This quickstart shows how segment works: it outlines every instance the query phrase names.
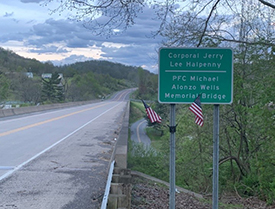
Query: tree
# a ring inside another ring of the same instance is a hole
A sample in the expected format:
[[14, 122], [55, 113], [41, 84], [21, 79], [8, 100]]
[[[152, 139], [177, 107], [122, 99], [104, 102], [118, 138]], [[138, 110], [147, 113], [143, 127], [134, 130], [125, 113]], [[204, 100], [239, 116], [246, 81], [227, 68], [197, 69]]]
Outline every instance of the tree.
[[[115, 34], [115, 29], [120, 29], [125, 30], [135, 24], [135, 18], [140, 14], [141, 14], [146, 6], [150, 6], [156, 11], [154, 16], [160, 20], [160, 27], [158, 33], [162, 33], [164, 28], [174, 28], [180, 26], [184, 26], [177, 29], [178, 34], [174, 33], [176, 35], [176, 39], [182, 39], [184, 36], [189, 38], [196, 33], [197, 39], [197, 46], [200, 46], [204, 38], [216, 36], [214, 39], [228, 41], [240, 42], [243, 40], [237, 39], [231, 32], [226, 30], [226, 26], [230, 26], [232, 23], [228, 18], [233, 18], [229, 15], [234, 15], [235, 20], [242, 18], [239, 14], [242, 14], [254, 8], [263, 11], [262, 14], [266, 17], [271, 14], [266, 9], [275, 10], [275, 5], [273, 2], [262, 0], [239, 1], [229, 0], [187, 1], [174, 0], [158, 1], [146, 1], [142, 0], [138, 1], [118, 1], [108, 0], [104, 1], [82, 0], [63, 0], [57, 8], [51, 12], [57, 12], [72, 11], [72, 15], [75, 14], [74, 19], [83, 22], [85, 26], [97, 34], [108, 34], [108, 36]], [[185, 34], [186, 28], [190, 32], [192, 28], [193, 32]], [[52, 2], [54, 0], [47, 0], [45, 4]], [[241, 8], [245, 10], [243, 13], [239, 11]], [[241, 6], [247, 2], [246, 7]], [[224, 14], [226, 10], [227, 15]]]
[[39, 79], [40, 80], [33, 78], [29, 78], [22, 72], [18, 72], [20, 73], [12, 73], [10, 77], [10, 83], [11, 89], [14, 94], [15, 99], [20, 101], [34, 103], [38, 103], [40, 99], [41, 93], [41, 80]]
[[[274, 21], [274, 5], [270, 4], [266, 4], [267, 2], [255, 0], [245, 1], [227, 1], [219, 0], [213, 1], [214, 0], [203, 3], [201, 0], [191, 4], [184, 9], [180, 9], [171, 16], [171, 21], [165, 25], [165, 29], [161, 34], [170, 40], [165, 45], [182, 46], [216, 46], [221, 43], [250, 44], [262, 44], [271, 46], [275, 44], [274, 37], [270, 37], [267, 40], [266, 34], [271, 31], [273, 26], [271, 25]], [[242, 27], [246, 24], [246, 34], [240, 33], [240, 27]], [[242, 38], [245, 35], [247, 39]]]
[[99, 97], [99, 95], [103, 95], [104, 93], [104, 89], [106, 88], [101, 87], [98, 81], [100, 79], [96, 79], [95, 75], [91, 72], [81, 75], [76, 75], [72, 78], [70, 86], [68, 88], [68, 98], [72, 100], [73, 101], [84, 101], [94, 99]]
[[138, 90], [137, 97], [144, 100], [150, 100], [152, 101], [157, 99], [158, 83], [158, 76], [155, 74], [153, 74], [139, 67], [138, 70]]
[[145, 96], [147, 89], [146, 82], [146, 78], [144, 70], [142, 68], [138, 68], [138, 84], [139, 92], [139, 96]]
[[56, 72], [52, 74], [51, 78], [42, 78], [43, 85], [42, 86], [42, 94], [41, 98], [42, 102], [52, 102], [52, 103], [56, 102], [60, 102], [64, 101], [64, 97], [63, 86], [61, 82], [61, 78], [59, 74]]
[[[137, 14], [142, 12], [143, 8], [145, 5], [143, 0], [139, 1], [117, 1], [109, 0], [105, 1], [99, 0], [101, 1], [96, 1], [88, 0], [90, 1], [82, 0], [66, 0], [61, 2], [58, 8], [57, 8], [52, 12], [62, 12], [66, 10], [76, 12], [75, 19], [84, 22], [85, 27], [91, 28], [99, 34], [112, 34], [115, 32], [112, 30], [121, 28], [126, 29], [134, 24]], [[48, 0], [49, 3], [53, 0]]]
[[10, 81], [2, 74], [0, 72], [0, 102], [8, 98], [9, 94]]

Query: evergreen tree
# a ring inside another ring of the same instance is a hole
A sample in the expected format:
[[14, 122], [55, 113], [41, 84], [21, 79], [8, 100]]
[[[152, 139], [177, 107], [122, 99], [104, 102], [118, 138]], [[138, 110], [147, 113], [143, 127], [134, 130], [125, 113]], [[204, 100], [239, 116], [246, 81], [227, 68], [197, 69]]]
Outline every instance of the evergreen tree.
[[61, 82], [61, 78], [59, 74], [56, 72], [52, 74], [51, 78], [42, 78], [43, 85], [42, 88], [42, 96], [41, 98], [42, 102], [46, 102], [45, 101], [53, 103], [56, 102], [60, 102], [64, 101], [64, 93], [63, 86]]

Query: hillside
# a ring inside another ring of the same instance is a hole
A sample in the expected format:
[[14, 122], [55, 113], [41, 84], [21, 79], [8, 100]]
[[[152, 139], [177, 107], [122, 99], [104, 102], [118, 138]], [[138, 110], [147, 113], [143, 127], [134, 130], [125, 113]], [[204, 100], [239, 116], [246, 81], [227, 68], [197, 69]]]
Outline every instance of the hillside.
[[[108, 62], [110, 61], [106, 61], [90, 60], [92, 61], [78, 62], [61, 68], [72, 68], [76, 70], [77, 72], [82, 73], [87, 73], [85, 72], [91, 71], [94, 73], [101, 74], [105, 74], [117, 79], [123, 79], [131, 81], [135, 83], [139, 82], [138, 81], [137, 72], [138, 74], [138, 68], [136, 67], [130, 66], [126, 66], [122, 64], [118, 63]], [[148, 70], [147, 73], [149, 73]]]
[[107, 74], [114, 78], [131, 80], [136, 82], [137, 67], [123, 65], [123, 64], [106, 61], [90, 60], [92, 61], [78, 62], [73, 64], [61, 66], [54, 66], [51, 62], [47, 62], [43, 63], [35, 59], [31, 59], [20, 56], [10, 50], [6, 50], [0, 47], [0, 72], [18, 72], [23, 71], [25, 72], [30, 71], [35, 74], [39, 76], [44, 73], [51, 73], [57, 71], [63, 72], [66, 75], [70, 77], [72, 75], [72, 71], [76, 72], [80, 74], [84, 74], [88, 72], [91, 72], [99, 74]]
[[20, 71], [27, 71], [31, 70], [35, 73], [38, 71], [42, 71], [42, 69], [48, 64], [44, 64], [38, 61], [39, 60], [25, 58], [18, 55], [12, 51], [10, 50], [6, 50], [0, 47], [0, 73]]
[[[104, 97], [112, 92], [127, 88], [136, 87], [138, 84], [138, 74], [139, 68], [131, 66], [126, 66], [122, 64], [105, 61], [100, 61], [94, 60], [83, 62], [79, 62], [69, 65], [59, 66], [55, 66], [50, 62], [46, 62], [44, 63], [34, 59], [29, 59], [18, 55], [10, 50], [6, 50], [0, 47], [0, 103], [4, 103], [8, 101], [18, 101], [21, 103], [49, 103], [73, 101], [81, 101]], [[63, 77], [58, 80], [58, 76], [52, 76], [55, 78], [50, 78], [47, 80], [40, 78], [43, 73], [54, 75], [60, 74]], [[141, 69], [146, 76], [152, 74], [148, 71]], [[26, 72], [31, 72], [33, 76], [27, 79]], [[50, 85], [59, 85], [59, 87], [49, 86]]]

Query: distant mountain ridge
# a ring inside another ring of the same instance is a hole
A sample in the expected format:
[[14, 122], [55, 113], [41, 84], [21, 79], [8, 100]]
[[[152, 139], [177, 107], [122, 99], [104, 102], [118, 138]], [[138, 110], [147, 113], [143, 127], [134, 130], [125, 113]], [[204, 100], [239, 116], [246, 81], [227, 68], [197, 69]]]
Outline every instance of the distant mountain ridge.
[[[60, 66], [54, 66], [50, 61], [46, 62], [41, 62], [35, 59], [25, 58], [21, 56], [10, 50], [5, 49], [0, 47], [0, 73], [13, 72], [32, 72], [36, 76], [40, 76], [44, 73], [51, 73], [56, 72], [63, 73], [65, 77], [72, 77], [76, 73], [81, 74], [91, 72], [98, 74], [106, 74], [114, 78], [128, 80], [132, 82], [137, 83], [138, 67], [131, 66], [127, 66], [119, 63], [109, 62], [111, 61], [94, 60], [79, 62], [72, 64]], [[149, 71], [145, 70], [147, 74], [151, 74]]]

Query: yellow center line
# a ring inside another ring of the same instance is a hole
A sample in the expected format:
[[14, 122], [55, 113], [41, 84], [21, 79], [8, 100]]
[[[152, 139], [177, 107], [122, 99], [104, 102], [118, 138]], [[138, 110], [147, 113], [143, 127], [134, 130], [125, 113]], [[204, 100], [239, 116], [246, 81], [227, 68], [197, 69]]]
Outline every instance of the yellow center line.
[[139, 129], [142, 124], [146, 122], [146, 120], [143, 120], [145, 121], [140, 122], [137, 127], [136, 132], [137, 132], [137, 136], [139, 143], [141, 143], [140, 136]]
[[50, 119], [40, 122], [32, 124], [15, 129], [11, 130], [6, 132], [0, 133], [0, 137], [8, 135], [14, 133], [24, 130], [41, 125], [58, 120], [71, 116], [77, 114], [94, 109], [100, 107], [107, 105], [107, 103], [101, 105], [99, 105], [89, 108], [78, 111], [61, 116]]

